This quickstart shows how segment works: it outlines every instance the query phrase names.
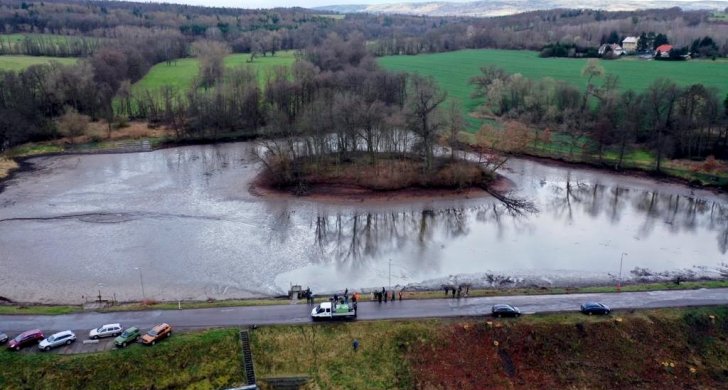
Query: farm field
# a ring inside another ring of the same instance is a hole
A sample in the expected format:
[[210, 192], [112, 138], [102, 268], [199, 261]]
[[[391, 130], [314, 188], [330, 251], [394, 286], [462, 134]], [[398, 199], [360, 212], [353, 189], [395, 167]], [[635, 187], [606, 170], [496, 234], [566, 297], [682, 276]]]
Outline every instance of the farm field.
[[[179, 91], [183, 91], [190, 87], [198, 73], [199, 65], [199, 61], [195, 58], [187, 58], [178, 60], [171, 64], [161, 63], [156, 65], [147, 73], [143, 79], [134, 84], [132, 90], [134, 94], [146, 90], [154, 91], [163, 86], [171, 86]], [[268, 69], [278, 66], [289, 66], [295, 61], [294, 51], [278, 51], [275, 56], [257, 57], [253, 63], [246, 63], [250, 56], [249, 54], [233, 54], [226, 57], [224, 61], [225, 67], [230, 68], [245, 65], [253, 67], [260, 75]]]
[[0, 39], [6, 42], [15, 43], [22, 42], [26, 37], [31, 38], [38, 38], [46, 40], [50, 40], [56, 43], [64, 43], [69, 40], [76, 39], [85, 38], [89, 37], [73, 36], [62, 35], [52, 34], [0, 34]]
[[[536, 52], [526, 51], [485, 49], [487, 50], [465, 50], [452, 52], [411, 56], [384, 56], [377, 61], [388, 70], [413, 72], [434, 77], [443, 89], [447, 90], [450, 97], [461, 101], [466, 111], [471, 112], [483, 101], [471, 98], [472, 87], [468, 83], [470, 78], [478, 74], [481, 66], [496, 65], [511, 73], [520, 73], [527, 77], [535, 79], [547, 77], [566, 81], [583, 89], [587, 81], [579, 74], [587, 59], [539, 58]], [[656, 78], [667, 77], [682, 85], [701, 83], [707, 86], [718, 88], [724, 96], [728, 91], [728, 60], [710, 61], [667, 62], [657, 61], [650, 61], [629, 58], [612, 61], [599, 61], [608, 73], [619, 75], [619, 85], [621, 89], [645, 90]]]
[[78, 61], [78, 58], [58, 57], [32, 56], [10, 55], [0, 56], [0, 70], [11, 71], [20, 71], [32, 65], [44, 64], [55, 61], [65, 64], [72, 64]]

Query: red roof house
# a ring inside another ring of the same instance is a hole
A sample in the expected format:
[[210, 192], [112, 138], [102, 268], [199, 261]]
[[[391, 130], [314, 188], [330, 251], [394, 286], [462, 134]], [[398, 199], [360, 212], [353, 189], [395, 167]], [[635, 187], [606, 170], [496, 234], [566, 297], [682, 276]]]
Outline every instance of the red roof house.
[[668, 44], [664, 44], [659, 46], [655, 49], [655, 56], [668, 57], [670, 52], [673, 48], [673, 46]]

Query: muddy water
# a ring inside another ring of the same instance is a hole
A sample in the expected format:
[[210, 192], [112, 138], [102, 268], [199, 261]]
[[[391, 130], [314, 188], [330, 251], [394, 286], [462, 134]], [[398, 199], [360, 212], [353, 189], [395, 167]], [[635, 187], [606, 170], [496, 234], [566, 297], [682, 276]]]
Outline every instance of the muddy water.
[[80, 302], [100, 293], [105, 299], [132, 300], [144, 296], [155, 299], [194, 299], [243, 297], [284, 293], [292, 282], [318, 291], [340, 289], [394, 285], [435, 286], [454, 281], [496, 285], [610, 283], [618, 278], [620, 256], [625, 251], [622, 278], [671, 277], [676, 274], [719, 276], [721, 262], [728, 262], [728, 197], [656, 181], [512, 159], [503, 173], [515, 183], [515, 196], [532, 200], [539, 212], [514, 214], [493, 198], [423, 201], [392, 204], [323, 204], [310, 201], [262, 198], [251, 194], [248, 187], [257, 170], [248, 143], [182, 147], [146, 153], [49, 157], [30, 160], [37, 170], [17, 175], [0, 195], [0, 295], [17, 301]]

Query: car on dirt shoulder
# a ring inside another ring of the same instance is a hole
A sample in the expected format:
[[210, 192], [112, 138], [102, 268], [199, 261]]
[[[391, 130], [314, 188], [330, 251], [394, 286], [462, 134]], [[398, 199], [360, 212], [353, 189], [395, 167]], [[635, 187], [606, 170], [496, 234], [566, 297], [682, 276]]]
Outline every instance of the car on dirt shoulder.
[[159, 341], [172, 335], [172, 328], [169, 324], [163, 323], [155, 326], [150, 330], [141, 338], [143, 344], [148, 345], [155, 345], [157, 341]]
[[119, 336], [114, 340], [115, 347], [124, 348], [129, 344], [137, 341], [141, 334], [139, 329], [136, 327], [129, 327]]

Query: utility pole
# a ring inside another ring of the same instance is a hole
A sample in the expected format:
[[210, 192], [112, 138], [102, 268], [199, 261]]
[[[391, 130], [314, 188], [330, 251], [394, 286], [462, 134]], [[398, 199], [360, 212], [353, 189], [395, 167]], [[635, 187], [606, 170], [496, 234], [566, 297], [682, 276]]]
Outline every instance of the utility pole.
[[618, 278], [617, 291], [619, 292], [621, 291], [622, 273], [623, 259], [625, 255], [628, 255], [628, 253], [624, 252], [622, 252], [620, 259], [619, 277]]
[[102, 297], [100, 289], [104, 285], [101, 283], [97, 283], [98, 293], [98, 297], [97, 295], [98, 300], [97, 300], [100, 304], [102, 300]]
[[390, 257], [389, 262], [389, 279], [388, 286], [391, 291], [391, 267], [392, 261]]
[[135, 269], [139, 271], [140, 284], [141, 288], [142, 295], [143, 301], [146, 301], [144, 288], [143, 281], [142, 272], [142, 268], [140, 267], [134, 267]]

